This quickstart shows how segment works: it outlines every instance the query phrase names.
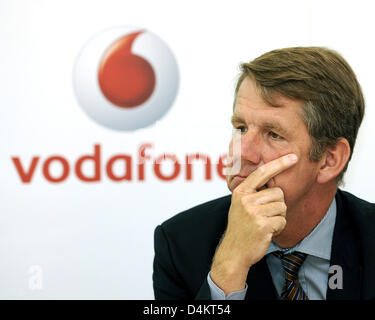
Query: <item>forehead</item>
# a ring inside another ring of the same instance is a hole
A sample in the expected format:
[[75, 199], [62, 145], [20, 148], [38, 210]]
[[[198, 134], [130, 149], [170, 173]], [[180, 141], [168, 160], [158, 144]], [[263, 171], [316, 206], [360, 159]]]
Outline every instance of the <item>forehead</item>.
[[256, 85], [248, 76], [242, 82], [236, 97], [233, 111], [234, 119], [241, 119], [246, 122], [261, 121], [271, 122], [273, 121], [286, 124], [288, 123], [296, 125], [298, 123], [303, 123], [301, 116], [303, 102], [283, 96], [279, 94], [274, 94], [272, 97], [272, 105], [264, 99], [259, 88]]

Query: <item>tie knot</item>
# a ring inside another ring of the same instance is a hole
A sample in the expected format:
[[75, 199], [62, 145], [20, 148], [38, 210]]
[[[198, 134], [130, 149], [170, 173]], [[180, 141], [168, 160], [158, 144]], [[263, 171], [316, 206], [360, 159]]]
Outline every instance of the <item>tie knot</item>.
[[283, 268], [285, 272], [285, 276], [287, 280], [294, 281], [298, 280], [298, 272], [305, 259], [307, 255], [307, 254], [300, 252], [296, 251], [289, 254], [285, 254], [285, 256], [281, 251], [277, 251], [273, 253], [275, 256], [279, 257], [282, 263]]

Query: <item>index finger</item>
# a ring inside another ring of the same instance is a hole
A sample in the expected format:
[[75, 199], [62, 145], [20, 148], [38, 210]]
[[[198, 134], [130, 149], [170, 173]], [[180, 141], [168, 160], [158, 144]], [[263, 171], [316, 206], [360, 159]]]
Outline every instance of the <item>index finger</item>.
[[255, 192], [259, 188], [263, 186], [273, 177], [295, 164], [298, 160], [297, 156], [293, 153], [281, 157], [271, 161], [265, 164], [258, 168], [253, 172], [238, 186], [240, 191], [247, 192]]

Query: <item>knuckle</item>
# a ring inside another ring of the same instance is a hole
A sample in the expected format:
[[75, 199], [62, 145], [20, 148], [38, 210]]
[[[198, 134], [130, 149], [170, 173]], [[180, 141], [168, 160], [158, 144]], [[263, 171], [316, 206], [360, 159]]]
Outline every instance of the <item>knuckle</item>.
[[273, 226], [274, 231], [276, 232], [281, 230], [285, 228], [286, 224], [286, 220], [285, 217], [278, 217], [277, 224], [275, 221], [275, 224]]
[[253, 206], [251, 209], [251, 213], [256, 216], [260, 214], [261, 208], [258, 206]]
[[286, 215], [287, 207], [285, 203], [283, 202], [278, 202], [277, 205], [277, 209], [278, 213], [282, 215], [282, 217], [285, 217]]
[[265, 229], [267, 225], [266, 224], [263, 220], [259, 219], [258, 218], [255, 222], [256, 229], [260, 230], [264, 230]]
[[250, 194], [246, 195], [247, 201], [250, 203], [254, 203], [252, 204], [256, 203], [256, 201], [258, 198], [259, 197], [257, 193], [252, 193], [254, 194]]
[[281, 217], [281, 221], [280, 219], [281, 224], [281, 228], [284, 228], [285, 227], [287, 222], [286, 221], [285, 217]]
[[233, 189], [232, 193], [232, 197], [236, 198], [237, 197], [239, 196], [240, 192], [238, 186], [237, 187]]
[[242, 193], [239, 187], [240, 186], [237, 186], [232, 192], [232, 199], [234, 200], [238, 200], [242, 198], [243, 196], [243, 191]]
[[283, 212], [286, 212], [287, 208], [286, 204], [284, 203], [286, 202], [280, 202], [280, 207]]
[[244, 207], [246, 207], [246, 206], [248, 202], [246, 197], [241, 197], [240, 200], [241, 205]]
[[275, 190], [276, 193], [279, 198], [284, 198], [284, 194], [283, 190], [279, 187], [276, 187]]
[[252, 203], [256, 205], [263, 205], [261, 204], [265, 203], [265, 198], [261, 196], [256, 196], [258, 197], [253, 197], [252, 199]]

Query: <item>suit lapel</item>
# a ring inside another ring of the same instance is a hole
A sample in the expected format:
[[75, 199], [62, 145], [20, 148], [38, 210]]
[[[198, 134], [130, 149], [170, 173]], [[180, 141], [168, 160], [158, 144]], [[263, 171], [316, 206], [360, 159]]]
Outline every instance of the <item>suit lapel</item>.
[[251, 267], [248, 274], [247, 281], [248, 289], [246, 295], [245, 300], [270, 300], [277, 299], [277, 294], [276, 289], [273, 284], [272, 278], [266, 261], [266, 257], [263, 257], [260, 261]]
[[[336, 195], [337, 212], [332, 243], [331, 251], [330, 270], [335, 272], [328, 275], [327, 294], [327, 300], [346, 300], [351, 299], [355, 300], [361, 298], [361, 287], [362, 269], [360, 255], [360, 246], [353, 227], [353, 224], [348, 213], [343, 205], [340, 191], [338, 191]], [[334, 276], [339, 276], [340, 269], [341, 267], [343, 280], [342, 283], [342, 289], [335, 288]]]

